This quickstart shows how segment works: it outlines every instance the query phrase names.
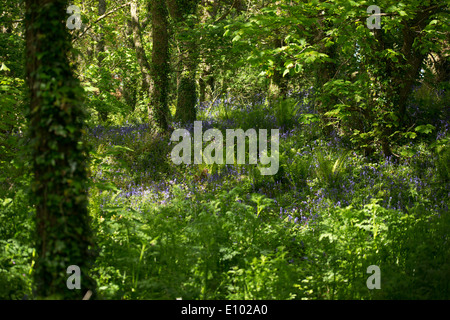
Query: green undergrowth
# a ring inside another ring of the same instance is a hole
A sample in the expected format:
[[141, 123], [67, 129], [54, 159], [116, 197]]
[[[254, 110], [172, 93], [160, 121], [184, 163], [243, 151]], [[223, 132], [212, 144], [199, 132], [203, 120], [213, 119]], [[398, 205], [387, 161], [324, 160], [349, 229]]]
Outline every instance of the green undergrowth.
[[[448, 299], [450, 295], [450, 268], [448, 196], [448, 146], [443, 139], [433, 145], [424, 141], [416, 143], [415, 154], [399, 160], [365, 157], [360, 152], [347, 149], [339, 136], [320, 136], [320, 126], [314, 122], [292, 122], [284, 119], [285, 128], [280, 132], [280, 170], [273, 176], [261, 176], [258, 165], [174, 165], [169, 158], [171, 147], [168, 137], [159, 137], [143, 130], [138, 135], [112, 130], [98, 138], [87, 137], [93, 147], [90, 166], [89, 208], [96, 237], [96, 249], [99, 254], [91, 274], [97, 281], [97, 296], [102, 299], [423, 299]], [[36, 258], [32, 235], [34, 224], [34, 211], [28, 200], [27, 174], [15, 172], [23, 176], [14, 193], [7, 191], [10, 181], [3, 172], [2, 179], [8, 182], [1, 190], [0, 207], [1, 228], [0, 277], [0, 297], [4, 299], [20, 299], [24, 296], [32, 296], [32, 272]], [[379, 266], [381, 289], [368, 289], [368, 266]], [[257, 120], [251, 117], [240, 122], [252, 126]], [[8, 162], [11, 172], [16, 169]]]

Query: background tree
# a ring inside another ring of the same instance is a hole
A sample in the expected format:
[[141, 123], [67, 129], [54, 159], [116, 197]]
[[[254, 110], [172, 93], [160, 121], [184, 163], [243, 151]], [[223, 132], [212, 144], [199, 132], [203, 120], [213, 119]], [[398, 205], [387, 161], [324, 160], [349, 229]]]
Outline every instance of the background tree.
[[184, 123], [196, 120], [197, 88], [196, 83], [196, 72], [198, 61], [198, 46], [192, 31], [196, 27], [196, 22], [192, 16], [196, 15], [196, 10], [200, 0], [167, 0], [168, 7], [171, 17], [178, 26], [175, 29], [178, 52], [177, 51], [178, 59], [175, 69], [177, 70], [177, 102], [175, 118]]
[[[105, 42], [104, 38], [105, 36], [103, 30], [101, 30], [97, 37], [96, 52], [99, 72], [101, 77], [100, 83], [102, 84], [108, 81], [108, 73], [104, 70], [102, 62], [103, 62], [105, 53]], [[104, 100], [100, 98], [100, 102], [99, 113], [100, 119], [102, 122], [106, 122], [108, 117], [108, 112], [107, 107]], [[106, 0], [98, 0], [98, 16], [103, 16], [106, 12]], [[100, 20], [99, 25], [100, 29], [104, 29], [104, 22]], [[105, 89], [106, 88], [101, 88], [100, 95]], [[103, 84], [101, 87], [105, 87]]]
[[151, 119], [156, 123], [158, 130], [164, 132], [168, 130], [169, 113], [168, 102], [169, 76], [169, 44], [168, 21], [168, 11], [165, 1], [148, 0], [151, 2], [151, 8], [153, 44], [152, 53], [152, 68], [153, 88], [151, 100], [152, 110]]
[[[145, 49], [143, 43], [143, 39], [141, 31], [142, 27], [139, 21], [137, 1], [132, 1], [130, 6], [130, 10], [131, 18], [129, 21], [129, 25], [131, 30], [131, 34], [132, 44], [134, 48], [137, 60], [140, 67], [142, 82], [141, 92], [146, 96], [150, 96], [152, 91], [151, 76], [151, 68], [149, 60], [147, 58]], [[150, 12], [150, 1], [148, 5]]]

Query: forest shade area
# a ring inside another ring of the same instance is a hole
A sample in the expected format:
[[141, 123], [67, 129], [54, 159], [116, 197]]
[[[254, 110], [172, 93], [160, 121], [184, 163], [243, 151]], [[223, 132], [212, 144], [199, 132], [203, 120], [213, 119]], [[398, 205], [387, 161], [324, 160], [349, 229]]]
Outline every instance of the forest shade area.
[[[449, 215], [450, 181], [450, 23], [449, 6], [445, 1], [255, 0], [2, 0], [0, 4], [0, 299], [82, 299], [90, 289], [93, 299], [320, 300], [325, 299], [450, 299], [450, 219]], [[216, 128], [225, 136], [229, 129], [280, 131], [278, 152], [279, 168], [274, 175], [261, 174], [262, 163], [250, 163], [249, 141], [245, 150], [246, 163], [174, 163], [170, 155], [177, 143], [171, 137], [176, 130], [195, 134], [195, 121], [201, 121], [203, 131]], [[374, 265], [378, 276], [370, 277]]]

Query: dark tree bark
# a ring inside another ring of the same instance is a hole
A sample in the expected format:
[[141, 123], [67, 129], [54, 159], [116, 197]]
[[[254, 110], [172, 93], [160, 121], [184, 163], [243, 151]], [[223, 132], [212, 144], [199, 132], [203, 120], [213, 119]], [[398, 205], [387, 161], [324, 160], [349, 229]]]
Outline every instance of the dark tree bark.
[[154, 0], [150, 0], [151, 4], [152, 28], [153, 41], [152, 64], [151, 74], [153, 79], [152, 102], [152, 110], [149, 109], [149, 115], [162, 133], [168, 131], [169, 110], [168, 105], [168, 87], [169, 83], [168, 79], [169, 73], [169, 44], [168, 21], [168, 14], [165, 1]]
[[[427, 53], [414, 46], [415, 42], [425, 35], [422, 31], [429, 22], [433, 15], [443, 9], [441, 6], [432, 3], [425, 7], [411, 20], [402, 22], [401, 30], [402, 36], [398, 45], [401, 45], [402, 61], [395, 63], [390, 59], [385, 58], [380, 61], [373, 61], [374, 64], [382, 66], [380, 75], [391, 80], [390, 85], [385, 90], [394, 107], [393, 112], [398, 118], [398, 128], [387, 127], [383, 128], [379, 137], [381, 149], [386, 157], [394, 156], [391, 149], [391, 142], [388, 138], [394, 130], [403, 129], [410, 125], [406, 110], [408, 99], [411, 94], [414, 85], [418, 80], [420, 71]], [[374, 30], [377, 41], [377, 49], [381, 51], [394, 46], [393, 41], [387, 41], [388, 35], [381, 30]]]
[[[83, 134], [82, 101], [83, 91], [78, 80], [74, 76], [67, 57], [71, 49], [71, 41], [66, 24], [68, 3], [64, 0], [26, 0], [26, 54], [27, 82], [30, 94], [30, 109], [29, 120], [32, 154], [31, 162], [34, 176], [32, 186], [36, 215], [37, 238], [36, 245], [38, 256], [35, 273], [36, 294], [41, 297], [81, 299], [89, 288], [95, 293], [95, 283], [89, 276], [89, 268], [93, 258], [91, 247], [93, 243], [87, 207], [87, 181], [86, 158], [88, 150], [85, 144], [80, 142], [80, 138]], [[66, 272], [70, 265], [77, 265], [81, 271], [81, 290], [69, 290], [66, 284], [69, 276]]]

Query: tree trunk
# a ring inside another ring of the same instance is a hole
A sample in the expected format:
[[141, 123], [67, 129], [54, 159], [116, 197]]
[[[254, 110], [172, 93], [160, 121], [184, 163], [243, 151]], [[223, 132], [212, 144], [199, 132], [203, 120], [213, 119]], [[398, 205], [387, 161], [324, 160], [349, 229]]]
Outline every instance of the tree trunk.
[[[205, 66], [202, 72], [201, 76], [199, 80], [199, 90], [200, 94], [199, 98], [199, 102], [202, 103], [208, 100], [212, 100], [212, 95], [215, 89], [215, 81], [214, 77], [212, 73], [211, 66], [205, 62]], [[207, 87], [209, 87], [209, 91], [207, 91]]]
[[[314, 41], [320, 42], [320, 52], [326, 54], [329, 58], [334, 60], [333, 62], [329, 61], [319, 64], [315, 77], [315, 84], [314, 86], [316, 95], [319, 99], [317, 109], [320, 114], [324, 114], [337, 103], [337, 96], [326, 94], [323, 89], [325, 84], [333, 79], [337, 70], [337, 66], [335, 61], [336, 57], [336, 45], [334, 44], [327, 47], [325, 46], [324, 41], [327, 36], [326, 32], [334, 27], [332, 23], [327, 21], [319, 21], [317, 27], [317, 33]], [[323, 120], [325, 124], [330, 123], [328, 119], [324, 118]], [[330, 133], [331, 128], [327, 127], [327, 133]]]
[[[419, 50], [413, 48], [413, 45], [416, 38], [416, 31], [404, 24], [403, 33], [403, 43], [402, 52], [406, 60], [406, 64], [408, 67], [406, 71], [398, 70], [396, 73], [397, 78], [395, 81], [398, 92], [398, 98], [396, 102], [398, 106], [398, 114], [402, 125], [407, 125], [406, 110], [408, 99], [412, 91], [412, 87], [417, 80], [421, 68], [426, 55], [422, 54]], [[422, 22], [420, 26], [421, 31], [424, 27]]]
[[[192, 122], [196, 120], [197, 89], [195, 77], [196, 73], [197, 59], [198, 52], [196, 42], [192, 39], [185, 40], [178, 40], [178, 45], [181, 52], [178, 64], [178, 69], [181, 70], [177, 83], [177, 105], [175, 118], [183, 123]], [[199, 1], [193, 0], [183, 3], [176, 0], [167, 0], [169, 11], [173, 20], [177, 23], [183, 23], [190, 22], [186, 19], [188, 14], [194, 14]], [[182, 31], [178, 31], [177, 38], [182, 37]], [[191, 25], [187, 24], [189, 29], [194, 27]]]
[[130, 23], [133, 36], [133, 46], [134, 46], [138, 63], [139, 64], [142, 76], [142, 86], [141, 90], [143, 94], [148, 94], [150, 97], [151, 89], [151, 74], [150, 76], [151, 69], [150, 64], [146, 56], [146, 54], [142, 44], [142, 35], [140, 29], [138, 16], [137, 9], [137, 4], [136, 0], [131, 2], [130, 9], [131, 15], [131, 19]]
[[[81, 100], [83, 91], [70, 66], [68, 56], [71, 50], [71, 41], [66, 24], [67, 17], [63, 14], [69, 5], [66, 0], [26, 0], [26, 56], [27, 82], [30, 94], [29, 128], [32, 139], [31, 150], [32, 169], [34, 176], [32, 184], [33, 198], [36, 210], [36, 221], [37, 231], [36, 248], [38, 256], [35, 273], [36, 294], [42, 298], [56, 298], [81, 299], [88, 289], [95, 292], [95, 283], [89, 276], [89, 268], [92, 261], [91, 248], [93, 244], [87, 207], [87, 181], [86, 158], [88, 150], [85, 144], [80, 144], [80, 138], [83, 134], [83, 110]], [[66, 283], [68, 279], [67, 268], [72, 265], [79, 266], [81, 273], [81, 290], [69, 290]]]
[[168, 93], [169, 57], [169, 45], [168, 22], [167, 16], [168, 14], [165, 1], [151, 0], [152, 29], [153, 39], [152, 62], [152, 75], [153, 81], [152, 100], [152, 110], [149, 109], [149, 115], [155, 123], [159, 131], [166, 132], [168, 131], [168, 118], [169, 114], [168, 103]]
[[[98, 63], [98, 68], [99, 68], [102, 80], [101, 82], [103, 83], [108, 80], [105, 79], [105, 74], [102, 70], [103, 66], [102, 62], [104, 58], [105, 45], [104, 38], [104, 34], [101, 32], [98, 36], [96, 48], [97, 59]], [[108, 118], [108, 112], [104, 104], [98, 109], [100, 123], [101, 122], [107, 122]], [[98, 16], [101, 16], [106, 13], [106, 0], [98, 0]], [[99, 22], [101, 28], [103, 28], [103, 21]]]
[[[275, 65], [272, 78], [271, 83], [269, 90], [274, 97], [270, 99], [276, 100], [280, 99], [282, 100], [286, 98], [288, 89], [288, 80], [289, 74], [283, 76], [284, 65], [283, 57], [281, 53], [274, 55], [274, 65]], [[276, 29], [275, 34], [273, 40], [273, 47], [276, 49], [283, 47], [283, 41], [284, 37], [281, 29]], [[282, 1], [276, 1], [275, 3], [278, 7], [277, 12], [277, 16], [281, 15], [281, 7], [279, 7]]]
[[[408, 99], [412, 91], [412, 87], [417, 80], [426, 54], [421, 53], [419, 49], [414, 47], [414, 43], [424, 35], [416, 30], [423, 30], [428, 23], [432, 16], [439, 8], [431, 4], [429, 7], [424, 7], [422, 11], [413, 19], [409, 21], [404, 21], [401, 28], [402, 36], [401, 50], [403, 61], [394, 64], [391, 59], [385, 58], [381, 62], [373, 62], [383, 66], [381, 75], [391, 79], [391, 85], [384, 90], [395, 108], [392, 110], [399, 120], [394, 127], [383, 127], [379, 137], [382, 151], [386, 157], [392, 156], [391, 143], [388, 138], [394, 130], [400, 130], [404, 129], [409, 125], [406, 110]], [[375, 30], [379, 51], [385, 50], [388, 46], [384, 39], [382, 30]]]
[[[286, 98], [288, 89], [288, 80], [289, 74], [283, 76], [281, 70], [284, 66], [284, 62], [282, 56], [275, 56], [275, 62], [276, 66], [273, 73], [272, 80], [272, 84], [274, 87], [272, 90], [276, 97], [276, 99], [282, 99]], [[273, 44], [274, 48], [281, 48], [283, 45], [283, 40], [279, 37], [275, 37]]]

